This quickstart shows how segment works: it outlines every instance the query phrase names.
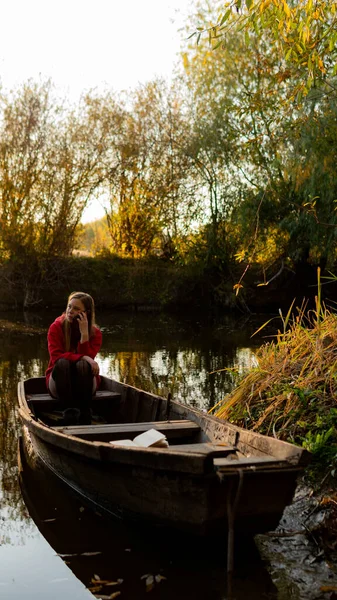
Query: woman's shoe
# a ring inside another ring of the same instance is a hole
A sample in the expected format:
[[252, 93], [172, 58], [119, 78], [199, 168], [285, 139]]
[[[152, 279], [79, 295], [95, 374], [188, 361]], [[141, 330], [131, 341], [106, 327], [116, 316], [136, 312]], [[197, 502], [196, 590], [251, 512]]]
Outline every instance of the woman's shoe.
[[63, 413], [63, 417], [64, 425], [78, 425], [80, 422], [80, 410], [76, 408], [67, 408]]

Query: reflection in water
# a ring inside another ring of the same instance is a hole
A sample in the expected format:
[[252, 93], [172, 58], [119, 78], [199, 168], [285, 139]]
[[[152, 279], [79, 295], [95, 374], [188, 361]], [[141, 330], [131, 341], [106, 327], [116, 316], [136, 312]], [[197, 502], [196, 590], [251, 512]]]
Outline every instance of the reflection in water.
[[[208, 409], [222, 398], [232, 387], [235, 380], [231, 372], [223, 369], [241, 368], [252, 360], [250, 335], [257, 328], [256, 324], [249, 327], [229, 319], [215, 327], [201, 321], [189, 321], [161, 315], [113, 313], [101, 315], [99, 321], [103, 331], [103, 347], [98, 358], [102, 373], [143, 389], [164, 394], [170, 391], [175, 399]], [[48, 360], [46, 337], [47, 328], [56, 315], [48, 314], [35, 315], [32, 322], [19, 316], [15, 318], [15, 327], [1, 327], [5, 321], [0, 319], [0, 503], [0, 542], [2, 552], [5, 546], [25, 544], [30, 536], [36, 535], [20, 492], [17, 474], [17, 442], [20, 432], [17, 410], [16, 390], [19, 379], [44, 374]], [[171, 582], [165, 588], [163, 584], [160, 597], [165, 598], [181, 592], [180, 598], [189, 596], [189, 587], [195, 578], [197, 583], [193, 594], [195, 598], [223, 598], [224, 580], [224, 569], [216, 570], [210, 564], [207, 568], [208, 585], [212, 590], [206, 590], [200, 578], [200, 562], [190, 559], [190, 555], [179, 556], [179, 565], [175, 554], [157, 554], [143, 561], [144, 537], [137, 541], [120, 538], [116, 528], [111, 530], [95, 521], [94, 526], [84, 520], [84, 516], [74, 519], [70, 515], [66, 521], [69, 532], [61, 547], [70, 553], [83, 549], [83, 535], [75, 537], [72, 527], [79, 524], [79, 518], [89, 531], [97, 531], [100, 537], [89, 543], [91, 549], [101, 540], [104, 547], [112, 550], [97, 567], [94, 556], [86, 562], [87, 576], [77, 575], [88, 584], [88, 576], [93, 576], [99, 567], [99, 576], [111, 578], [127, 578], [130, 571], [134, 571], [135, 583], [131, 583], [130, 593], [137, 589], [137, 598], [144, 583], [139, 577], [147, 572], [160, 574], [165, 564], [165, 574]], [[125, 560], [127, 543], [138, 549]], [[70, 567], [77, 573], [71, 558]], [[174, 591], [170, 584], [175, 581]], [[251, 572], [249, 578], [255, 578]]]
[[0, 417], [1, 421], [0, 436], [0, 518], [2, 519], [0, 533], [0, 544], [23, 544], [26, 533], [25, 526], [27, 519], [27, 512], [21, 496], [17, 481], [17, 462], [16, 451], [18, 434], [20, 427], [17, 412], [17, 400], [16, 393], [17, 383], [21, 377], [26, 377], [40, 372], [43, 363], [39, 360], [38, 348], [40, 344], [39, 336], [28, 336], [22, 345], [22, 337], [7, 331], [1, 335], [0, 348]]
[[[117, 521], [108, 521], [84, 507], [55, 477], [36, 461], [32, 462], [28, 454], [21, 449], [22, 465], [20, 479], [23, 496], [32, 518], [43, 535], [57, 554], [61, 556], [76, 577], [98, 596], [106, 597], [113, 592], [119, 591], [126, 600], [147, 598], [150, 590], [154, 598], [182, 600], [189, 598], [196, 600], [221, 600], [227, 597], [225, 542], [211, 548], [176, 533], [170, 536], [146, 527], [135, 530], [135, 525], [130, 526]], [[276, 598], [275, 591], [252, 542], [247, 542], [236, 555], [237, 570], [232, 585], [235, 600], [255, 600]]]
[[122, 315], [123, 321], [116, 322], [115, 316], [107, 323], [103, 320], [104, 343], [100, 356], [101, 371], [111, 377], [152, 392], [164, 395], [170, 392], [174, 399], [202, 408], [208, 409], [218, 402], [233, 388], [236, 378], [232, 371], [233, 367], [240, 372], [251, 365], [253, 360], [251, 335], [255, 330], [253, 325], [249, 328], [240, 327], [239, 323], [228, 318], [221, 326], [210, 326], [209, 324], [195, 321], [182, 323], [167, 316], [131, 315]]

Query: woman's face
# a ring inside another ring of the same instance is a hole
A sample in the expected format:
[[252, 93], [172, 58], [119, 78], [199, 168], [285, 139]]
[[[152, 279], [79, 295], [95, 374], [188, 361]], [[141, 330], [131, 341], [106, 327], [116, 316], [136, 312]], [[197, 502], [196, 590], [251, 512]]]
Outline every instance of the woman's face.
[[73, 322], [77, 315], [81, 312], [86, 312], [85, 309], [84, 305], [82, 301], [76, 298], [75, 298], [70, 299], [70, 300], [66, 310], [66, 318], [70, 323]]

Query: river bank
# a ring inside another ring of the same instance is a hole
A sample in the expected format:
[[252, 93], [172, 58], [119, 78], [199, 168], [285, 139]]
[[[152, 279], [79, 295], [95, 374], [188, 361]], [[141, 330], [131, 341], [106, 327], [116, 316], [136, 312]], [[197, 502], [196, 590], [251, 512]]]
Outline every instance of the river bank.
[[337, 486], [321, 489], [306, 485], [302, 479], [297, 489], [292, 504], [285, 509], [283, 517], [276, 531], [262, 535], [256, 536], [255, 541], [261, 556], [265, 562], [268, 570], [278, 591], [278, 600], [337, 600]]
[[[253, 313], [287, 311], [295, 297], [295, 304], [301, 305], [304, 298], [312, 303], [317, 289], [317, 268], [309, 265], [298, 273], [286, 268], [275, 278], [270, 278], [257, 267], [236, 263], [224, 266], [208, 267], [197, 261], [188, 265], [180, 265], [159, 259], [137, 260], [106, 256], [98, 257], [78, 257], [31, 260], [21, 262], [5, 262], [0, 267], [0, 309], [23, 308], [30, 310], [38, 310], [42, 308], [63, 307], [65, 299], [72, 290], [84, 290], [93, 295], [99, 309], [146, 310], [162, 310], [177, 311], [186, 309], [205, 310], [219, 314], [224, 311], [232, 311], [242, 313]], [[326, 281], [322, 288], [322, 296], [328, 303], [337, 300], [337, 282]], [[237, 292], [239, 281], [241, 289]]]

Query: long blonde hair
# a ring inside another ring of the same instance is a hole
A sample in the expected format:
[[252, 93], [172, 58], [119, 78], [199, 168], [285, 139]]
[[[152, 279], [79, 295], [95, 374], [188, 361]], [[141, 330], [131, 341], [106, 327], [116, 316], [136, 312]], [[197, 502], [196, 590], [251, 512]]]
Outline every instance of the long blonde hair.
[[[76, 299], [80, 300], [83, 304], [87, 315], [89, 336], [90, 338], [94, 333], [94, 329], [96, 325], [95, 320], [95, 306], [93, 298], [89, 294], [79, 291], [75, 291], [70, 294], [67, 301], [67, 307], [72, 299]], [[63, 321], [63, 326], [65, 338], [65, 350], [70, 352], [71, 340], [71, 325], [65, 317]], [[65, 310], [64, 315], [67, 314]]]

